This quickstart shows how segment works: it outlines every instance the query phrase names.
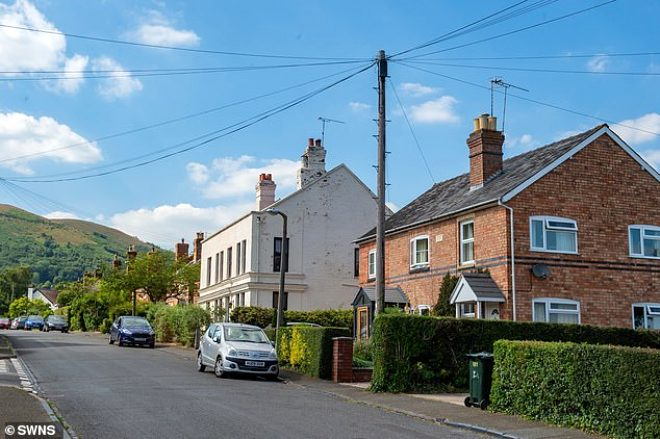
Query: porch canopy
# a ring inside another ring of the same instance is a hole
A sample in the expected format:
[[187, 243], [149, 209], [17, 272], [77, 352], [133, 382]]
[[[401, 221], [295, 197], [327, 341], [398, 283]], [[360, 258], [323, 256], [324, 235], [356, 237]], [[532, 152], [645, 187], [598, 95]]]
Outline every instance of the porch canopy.
[[471, 273], [467, 272], [462, 274], [450, 297], [450, 304], [456, 304], [474, 302], [492, 302], [501, 303], [505, 302], [505, 298], [499, 287], [495, 283], [488, 273]]

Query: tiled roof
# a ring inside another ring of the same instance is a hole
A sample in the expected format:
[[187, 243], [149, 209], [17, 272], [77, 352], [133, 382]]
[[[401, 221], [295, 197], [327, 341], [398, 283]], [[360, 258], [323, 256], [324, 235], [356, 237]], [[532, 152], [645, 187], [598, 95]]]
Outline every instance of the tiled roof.
[[57, 304], [56, 299], [58, 295], [58, 291], [53, 289], [38, 288], [37, 290], [53, 304]]
[[[409, 303], [408, 299], [403, 291], [400, 287], [386, 287], [385, 290], [385, 295], [384, 302], [387, 303], [405, 304]], [[365, 287], [361, 288], [370, 300], [374, 302], [376, 301], [375, 287]]]
[[[470, 190], [469, 173], [435, 184], [427, 191], [388, 218], [385, 225], [386, 233], [438, 219], [453, 213], [463, 211], [482, 204], [495, 201], [515, 188], [556, 160], [606, 125], [600, 125], [589, 130], [508, 159], [503, 161], [503, 171], [492, 177], [481, 188]], [[375, 236], [375, 228], [359, 238], [363, 240]]]

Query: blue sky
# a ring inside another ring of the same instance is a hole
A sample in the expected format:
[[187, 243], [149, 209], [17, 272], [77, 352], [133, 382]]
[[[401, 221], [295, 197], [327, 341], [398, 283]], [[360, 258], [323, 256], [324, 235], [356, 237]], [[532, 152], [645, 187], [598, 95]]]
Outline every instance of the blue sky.
[[[508, 7], [512, 8], [433, 45], [396, 56], [390, 61], [387, 93], [388, 127], [388, 202], [394, 207], [404, 206], [434, 183], [468, 171], [466, 139], [476, 115], [490, 111], [489, 81], [496, 76], [529, 92], [510, 88], [507, 101], [505, 157], [509, 157], [610, 120], [612, 128], [655, 167], [660, 169], [660, 53], [659, 3], [645, 0], [595, 1], [460, 2], [450, 1], [280, 1], [274, 2], [79, 0], [21, 0], [14, 2], [0, 1], [0, 178], [0, 201], [53, 217], [75, 217], [97, 221], [168, 248], [181, 238], [192, 239], [196, 231], [212, 232], [254, 207], [254, 186], [260, 172], [273, 173], [279, 198], [295, 190], [295, 172], [308, 137], [321, 137], [321, 116], [345, 122], [327, 124], [325, 136], [328, 169], [345, 162], [370, 188], [375, 189], [377, 74], [373, 67], [264, 120], [254, 119], [340, 80], [368, 65], [381, 48], [390, 56], [411, 49]], [[213, 131], [225, 135], [199, 147], [143, 166], [114, 171], [207, 141]], [[502, 37], [497, 36], [589, 8], [595, 9]], [[503, 98], [495, 93], [494, 112], [502, 120]], [[121, 44], [117, 41], [193, 50], [176, 50]], [[242, 127], [245, 121], [256, 122], [232, 134], [226, 127]], [[82, 177], [106, 172], [110, 174], [70, 181], [49, 181]]]

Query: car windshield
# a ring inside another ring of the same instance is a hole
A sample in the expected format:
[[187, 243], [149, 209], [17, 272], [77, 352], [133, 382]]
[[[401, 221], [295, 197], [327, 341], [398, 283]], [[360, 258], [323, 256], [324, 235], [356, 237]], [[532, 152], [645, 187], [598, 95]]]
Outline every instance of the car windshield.
[[37, 315], [32, 315], [27, 318], [31, 321], [43, 321], [43, 318], [41, 316]]
[[240, 327], [235, 327], [229, 326], [224, 328], [225, 336], [225, 341], [237, 341], [257, 343], [269, 343], [269, 340], [265, 334], [262, 330], [258, 328]]
[[123, 318], [123, 327], [127, 328], [138, 329], [151, 329], [150, 325], [146, 319], [142, 318]]
[[65, 316], [55, 315], [51, 315], [53, 316], [49, 316], [48, 320], [51, 322], [56, 323], [65, 323], [66, 321], [64, 317]]

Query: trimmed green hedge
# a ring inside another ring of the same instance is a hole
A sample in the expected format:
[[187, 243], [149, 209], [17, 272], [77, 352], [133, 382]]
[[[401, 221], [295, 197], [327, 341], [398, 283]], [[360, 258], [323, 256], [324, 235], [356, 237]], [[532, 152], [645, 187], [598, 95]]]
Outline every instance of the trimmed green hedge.
[[211, 322], [210, 313], [197, 305], [185, 305], [169, 306], [162, 303], [158, 303], [150, 306], [146, 312], [146, 316], [156, 333], [157, 340], [161, 342], [170, 342], [175, 341], [186, 346], [193, 346], [196, 328], [205, 328]]
[[320, 378], [327, 379], [331, 378], [331, 370], [333, 342], [333, 337], [351, 337], [351, 330], [345, 328], [325, 327], [293, 326], [295, 327], [281, 327], [278, 336], [278, 358], [282, 366], [294, 369], [301, 373]]
[[495, 362], [491, 395], [492, 409], [512, 414], [520, 414], [534, 419], [596, 431], [612, 437], [629, 438], [660, 438], [660, 350], [567, 343], [529, 342], [499, 340], [494, 345]]
[[492, 351], [493, 343], [498, 339], [585, 342], [595, 344], [611, 344], [629, 346], [660, 348], [660, 331], [639, 331], [621, 328], [605, 328], [582, 325], [565, 325], [529, 322], [520, 322], [400, 315], [380, 315], [375, 319], [373, 337], [374, 371], [371, 388], [376, 391], [402, 392], [414, 390], [467, 388], [468, 383], [466, 354], [483, 351]]
[[[339, 327], [352, 328], [353, 322], [353, 309], [347, 309], [345, 310], [324, 310], [302, 311], [283, 311], [284, 324], [287, 322], [302, 322], [315, 323], [325, 327]], [[251, 307], [236, 307], [231, 314], [231, 318], [233, 322], [249, 324], [255, 325], [264, 328], [270, 325], [275, 326], [275, 309], [271, 308]]]

